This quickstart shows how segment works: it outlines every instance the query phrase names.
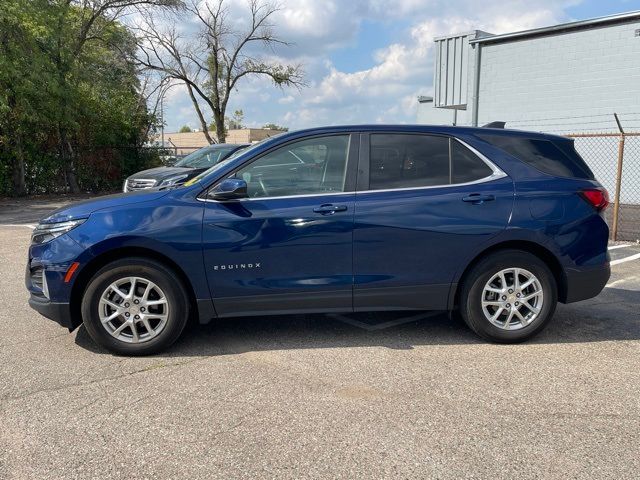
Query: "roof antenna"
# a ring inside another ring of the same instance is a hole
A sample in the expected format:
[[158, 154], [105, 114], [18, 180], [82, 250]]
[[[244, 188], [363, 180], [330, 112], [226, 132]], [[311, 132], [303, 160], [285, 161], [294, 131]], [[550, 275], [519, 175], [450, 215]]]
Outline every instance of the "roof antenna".
[[491, 128], [504, 129], [506, 124], [506, 122], [500, 121], [493, 121], [483, 126], [482, 128]]

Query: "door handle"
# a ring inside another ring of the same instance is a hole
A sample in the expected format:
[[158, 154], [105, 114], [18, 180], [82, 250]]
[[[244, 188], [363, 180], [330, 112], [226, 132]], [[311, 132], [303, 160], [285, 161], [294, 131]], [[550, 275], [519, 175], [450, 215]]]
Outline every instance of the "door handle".
[[336, 212], [348, 210], [346, 205], [341, 205], [325, 204], [318, 207], [314, 208], [314, 213], [320, 213], [324, 215], [331, 215]]
[[490, 194], [482, 194], [474, 193], [462, 198], [463, 202], [469, 202], [473, 204], [481, 204], [487, 201], [493, 201], [495, 200], [495, 196]]

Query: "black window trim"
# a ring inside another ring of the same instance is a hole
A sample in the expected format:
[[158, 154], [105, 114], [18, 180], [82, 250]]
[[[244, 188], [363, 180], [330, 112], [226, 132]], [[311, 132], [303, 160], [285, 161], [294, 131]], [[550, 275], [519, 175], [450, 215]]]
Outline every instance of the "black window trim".
[[[508, 177], [506, 173], [484, 155], [471, 145], [455, 136], [435, 133], [420, 132], [386, 131], [384, 132], [366, 132], [361, 135], [360, 150], [360, 156], [358, 164], [358, 175], [356, 189], [356, 194], [362, 194], [380, 192], [405, 191], [455, 187], [479, 184], [484, 183], [498, 179]], [[482, 161], [491, 169], [492, 173], [485, 177], [470, 182], [454, 183], [416, 187], [404, 187], [384, 189], [370, 189], [370, 135], [392, 135], [394, 134], [399, 135], [418, 135], [448, 138], [450, 159], [449, 166], [449, 175], [450, 183], [452, 180], [452, 164], [451, 160], [452, 148], [452, 142], [456, 141], [468, 149]]]
[[[361, 143], [360, 136], [360, 132], [332, 132], [300, 137], [275, 145], [268, 150], [255, 157], [249, 159], [238, 166], [235, 169], [214, 181], [197, 196], [197, 200], [204, 202], [227, 203], [227, 202], [258, 201], [277, 199], [329, 196], [332, 195], [354, 195], [356, 190], [356, 180], [357, 168], [359, 160], [359, 151]], [[274, 151], [291, 144], [316, 138], [332, 137], [330, 136], [349, 136], [349, 141], [347, 159], [345, 183], [345, 187], [343, 191], [278, 196], [260, 197], [249, 197], [240, 199], [226, 200], [217, 200], [208, 197], [208, 191], [224, 179], [232, 177], [240, 170]]]

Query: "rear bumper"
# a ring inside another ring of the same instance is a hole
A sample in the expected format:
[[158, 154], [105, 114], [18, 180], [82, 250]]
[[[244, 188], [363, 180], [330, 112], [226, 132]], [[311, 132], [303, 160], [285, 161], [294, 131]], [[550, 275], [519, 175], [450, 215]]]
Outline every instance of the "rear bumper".
[[564, 298], [559, 299], [564, 303], [570, 303], [588, 299], [597, 296], [603, 290], [610, 277], [610, 265], [607, 263], [603, 265], [586, 269], [576, 270], [566, 270], [566, 276], [567, 280], [566, 285], [566, 290]]
[[29, 299], [29, 306], [45, 317], [56, 322], [62, 326], [67, 328], [71, 331], [77, 327], [72, 320], [71, 316], [69, 303], [61, 303], [51, 302], [46, 299], [31, 295]]

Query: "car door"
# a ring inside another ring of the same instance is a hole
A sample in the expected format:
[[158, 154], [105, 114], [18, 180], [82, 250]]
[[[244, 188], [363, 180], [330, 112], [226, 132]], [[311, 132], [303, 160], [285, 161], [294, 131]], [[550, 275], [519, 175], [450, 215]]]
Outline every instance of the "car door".
[[354, 308], [357, 312], [372, 309], [446, 309], [450, 285], [456, 271], [460, 268], [470, 252], [477, 250], [483, 243], [506, 228], [512, 207], [514, 190], [511, 179], [488, 160], [458, 140], [445, 136], [417, 134], [373, 133], [363, 135], [361, 149], [354, 229]]
[[206, 201], [203, 221], [203, 248], [208, 280], [216, 311], [219, 316], [248, 315], [252, 314], [323, 311], [351, 311], [353, 278], [352, 261], [352, 239], [355, 193], [355, 174], [357, 169], [359, 134], [338, 134], [299, 139], [277, 147], [243, 165], [231, 175], [247, 182], [248, 198], [231, 201]]

